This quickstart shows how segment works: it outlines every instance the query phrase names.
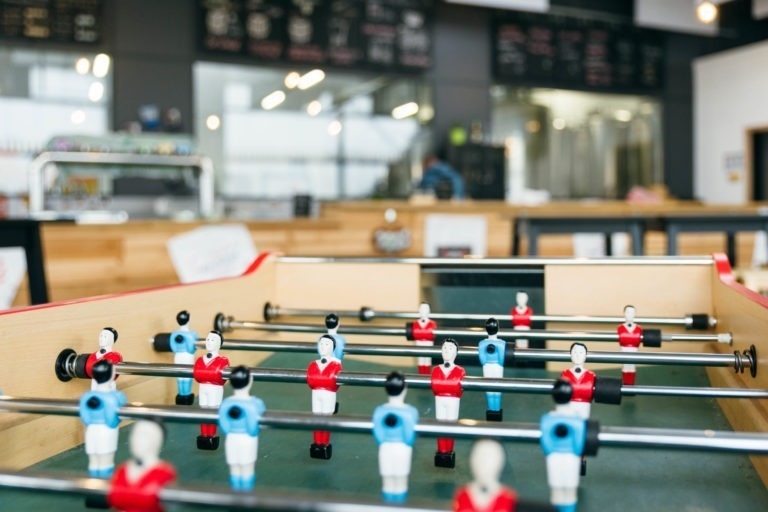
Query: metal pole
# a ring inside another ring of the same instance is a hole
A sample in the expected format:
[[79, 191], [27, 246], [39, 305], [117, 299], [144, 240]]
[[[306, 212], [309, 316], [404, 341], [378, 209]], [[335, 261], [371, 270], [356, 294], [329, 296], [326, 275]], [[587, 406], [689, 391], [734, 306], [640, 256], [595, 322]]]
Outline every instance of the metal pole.
[[[646, 352], [594, 351], [588, 351], [586, 361], [596, 363], [668, 365], [723, 367], [737, 367], [739, 362], [744, 356], [731, 353], [718, 354], [698, 353]], [[441, 347], [393, 345], [381, 344], [373, 345], [347, 343], [344, 348], [344, 355], [394, 356], [413, 357], [441, 357]], [[276, 341], [265, 341], [238, 339], [227, 339], [224, 346], [225, 350], [244, 351], [258, 351], [300, 353], [317, 353], [317, 343]], [[547, 362], [570, 362], [570, 352], [566, 350], [519, 349], [508, 346], [509, 360], [520, 361]], [[459, 347], [458, 357], [478, 357], [477, 347]], [[195, 344], [199, 348], [204, 348], [204, 341], [200, 340]], [[750, 360], [741, 366], [749, 369]]]
[[[618, 342], [618, 334], [610, 331], [600, 332], [585, 332], [538, 330], [517, 331], [498, 332], [498, 337], [511, 339], [581, 341]], [[245, 329], [269, 332], [320, 333], [328, 332], [324, 326], [297, 324], [277, 324], [248, 321], [240, 321], [229, 318], [221, 318], [219, 325], [222, 331], [226, 332], [235, 329]], [[720, 334], [671, 334], [662, 336], [663, 341], [705, 342], [732, 343], [732, 337], [730, 333]], [[341, 334], [368, 335], [407, 336], [407, 329], [392, 327], [373, 327], [345, 326], [340, 329]], [[461, 337], [484, 338], [488, 336], [484, 329], [475, 328], [465, 329], [436, 329], [433, 335], [443, 337]]]
[[[601, 446], [632, 447], [644, 447], [714, 451], [745, 452], [757, 454], [768, 454], [768, 434], [704, 430], [688, 430], [624, 427], [601, 427], [597, 438]], [[491, 437], [508, 441], [529, 442], [538, 442], [542, 436], [537, 424], [487, 422], [464, 419], [451, 423], [420, 419], [414, 428], [418, 434], [428, 437], [446, 436], [464, 438]], [[280, 412], [265, 412], [259, 423], [266, 427], [301, 430], [329, 430], [352, 433], [370, 433], [374, 427], [370, 417], [356, 416], [321, 416], [308, 413]], [[149, 419], [154, 418], [183, 423], [215, 423], [219, 417], [216, 409], [196, 409], [178, 406], [151, 406], [129, 405], [119, 409], [119, 416], [126, 419]], [[0, 400], [0, 410], [41, 414], [45, 413], [75, 416], [78, 408], [76, 401], [65, 401], [15, 398], [3, 396]]]
[[[327, 310], [283, 308], [279, 306], [274, 306], [268, 303], [264, 306], [265, 320], [287, 316], [314, 317], [323, 317], [331, 313], [343, 318], [355, 318], [362, 321], [372, 321], [376, 319], [396, 319], [415, 320], [419, 318], [418, 312], [392, 311], [380, 311], [367, 307], [362, 307], [358, 310]], [[531, 315], [531, 320], [535, 322], [562, 323], [609, 324], [618, 325], [624, 322], [625, 318], [617, 316], [546, 315]], [[513, 321], [512, 315], [506, 313], [498, 314], [446, 313], [432, 312], [429, 317], [434, 320], [441, 320], [474, 321], [483, 322], [492, 317], [498, 320]], [[647, 325], [677, 326], [691, 328], [694, 324], [694, 315], [688, 315], [679, 318], [663, 317], [642, 317], [635, 320], [638, 324]], [[712, 328], [717, 325], [717, 319], [708, 315], [700, 314], [707, 317], [707, 327]]]
[[[235, 493], [218, 487], [194, 485], [194, 487], [171, 485], [159, 489], [158, 496], [163, 504], [174, 504], [247, 510], [270, 511], [327, 512], [438, 512], [445, 509], [438, 509], [424, 505], [390, 506], [372, 502], [361, 502], [314, 492], [311, 496], [303, 496], [294, 492], [259, 491], [248, 493]], [[107, 496], [111, 486], [108, 480], [89, 478], [80, 478], [50, 473], [19, 474], [10, 472], [0, 472], [0, 487], [61, 494], [71, 494], [85, 496]]]

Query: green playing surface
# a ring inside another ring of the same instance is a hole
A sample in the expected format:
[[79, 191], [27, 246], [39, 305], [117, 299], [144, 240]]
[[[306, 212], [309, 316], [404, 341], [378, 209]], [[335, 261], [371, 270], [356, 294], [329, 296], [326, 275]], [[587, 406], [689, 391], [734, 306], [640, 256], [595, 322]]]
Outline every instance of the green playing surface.
[[[582, 478], [579, 509], [583, 511], [683, 511], [698, 512], [731, 510], [763, 512], [768, 509], [768, 493], [746, 456], [708, 453], [602, 448], [597, 457], [588, 459], [588, 474]], [[260, 437], [256, 489], [288, 490], [306, 494], [316, 491], [366, 499], [378, 499], [380, 488], [375, 441], [370, 435], [332, 433], [333, 459], [326, 461], [309, 459], [310, 432], [264, 429]], [[713, 399], [636, 397], [624, 399], [622, 406], [594, 405], [592, 416], [606, 426], [630, 426], [727, 430], [729, 425]], [[456, 442], [457, 465], [455, 469], [434, 468], [435, 439], [419, 438], [415, 446], [409, 497], [423, 499], [448, 509], [455, 487], [469, 481], [468, 458], [471, 440]], [[228, 475], [222, 446], [217, 452], [202, 452], [195, 449], [196, 425], [169, 425], [163, 456], [178, 468], [180, 485], [228, 485]], [[536, 500], [548, 499], [544, 456], [537, 444], [506, 443], [507, 467], [502, 479], [523, 497]], [[0, 494], [0, 510], [17, 511], [53, 510], [60, 512], [84, 510], [82, 498], [3, 490]], [[271, 410], [310, 411], [310, 391], [304, 384], [256, 383], [252, 390]], [[708, 386], [703, 369], [667, 367], [640, 367], [638, 385]], [[506, 395], [503, 400], [505, 421], [537, 423], [542, 414], [552, 409], [552, 401], [545, 395]], [[370, 415], [375, 407], [387, 399], [382, 389], [347, 386], [339, 390], [340, 414]], [[71, 475], [86, 476], [86, 456], [80, 446], [33, 466], [30, 470], [58, 471]], [[485, 398], [483, 393], [466, 392], [461, 403], [461, 418], [484, 419]], [[423, 418], [434, 418], [434, 399], [429, 390], [410, 390], [406, 400], [418, 408]], [[304, 368], [311, 356], [281, 354], [268, 358], [263, 367]], [[348, 359], [343, 362], [346, 370], [386, 372], [387, 367]], [[532, 370], [507, 370], [506, 377], [551, 378], [554, 374]], [[122, 433], [117, 462], [127, 459], [128, 426]], [[478, 375], [480, 368], [468, 368], [468, 373]], [[60, 421], [80, 421], [76, 418], [64, 418]], [[618, 372], [608, 372], [603, 374], [618, 377]]]

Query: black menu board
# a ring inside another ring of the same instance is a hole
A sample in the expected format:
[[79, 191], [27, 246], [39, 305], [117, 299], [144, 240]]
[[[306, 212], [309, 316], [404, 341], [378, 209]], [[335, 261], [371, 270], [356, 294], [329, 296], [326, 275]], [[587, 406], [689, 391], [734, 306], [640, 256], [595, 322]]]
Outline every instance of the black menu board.
[[546, 86], [617, 90], [659, 89], [663, 84], [664, 47], [663, 41], [655, 32], [624, 25], [531, 14], [499, 14], [494, 19], [492, 28], [494, 69], [495, 78], [505, 81]]
[[259, 60], [314, 64], [329, 64], [340, 67], [405, 70], [423, 70], [432, 65], [432, 12], [433, 0], [199, 0], [201, 47], [206, 52], [244, 54]]
[[97, 43], [101, 40], [102, 24], [102, 0], [0, 0], [0, 38], [5, 39], [33, 40], [89, 44]]

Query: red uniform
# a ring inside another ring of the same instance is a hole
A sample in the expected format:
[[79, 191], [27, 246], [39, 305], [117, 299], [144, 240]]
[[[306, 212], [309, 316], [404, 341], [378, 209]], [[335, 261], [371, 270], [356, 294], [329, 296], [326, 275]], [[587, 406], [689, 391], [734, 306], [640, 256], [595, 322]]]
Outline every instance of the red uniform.
[[593, 399], [595, 380], [595, 373], [591, 371], [587, 370], [577, 373], [570, 369], [566, 369], [561, 374], [561, 378], [571, 383], [573, 390], [571, 401], [580, 402], [591, 403]]
[[454, 498], [453, 507], [454, 512], [514, 512], [516, 509], [518, 498], [517, 494], [512, 490], [506, 487], [502, 487], [494, 499], [484, 506], [474, 504], [468, 485], [458, 490]]
[[516, 306], [511, 309], [512, 322], [514, 327], [531, 327], [531, 317], [533, 313], [532, 309], [529, 307], [527, 307], [521, 312]]
[[[95, 364], [101, 360], [106, 360], [115, 365], [123, 361], [122, 355], [115, 351], [111, 351], [106, 353], [99, 359], [97, 358], [98, 352], [93, 353], [89, 355], [86, 361], [85, 368], [85, 372], [87, 376], [92, 378], [92, 369]], [[116, 374], [115, 378], [116, 380], [118, 376]]]
[[218, 356], [212, 359], [207, 365], [203, 355], [196, 360], [193, 369], [193, 376], [196, 381], [201, 384], [211, 384], [223, 386], [226, 382], [223, 378], [222, 374], [223, 370], [230, 366], [228, 358], [224, 356]]
[[431, 374], [431, 387], [435, 396], [455, 397], [460, 398], [463, 392], [461, 383], [467, 372], [462, 367], [454, 365], [450, 372], [446, 375], [440, 366], [434, 367]]
[[310, 388], [314, 390], [325, 390], [334, 392], [338, 392], [339, 386], [336, 382], [336, 378], [343, 368], [339, 361], [330, 361], [322, 370], [318, 361], [314, 361], [309, 364], [307, 371], [307, 382]]
[[435, 341], [434, 332], [437, 327], [437, 323], [433, 320], [429, 320], [423, 328], [419, 321], [413, 322], [412, 327], [412, 333], [414, 341]]
[[117, 468], [111, 482], [111, 487], [108, 493], [107, 498], [109, 505], [114, 508], [126, 512], [162, 512], [163, 508], [160, 503], [158, 495], [159, 491], [168, 484], [175, 481], [177, 475], [174, 467], [165, 462], [161, 462], [142, 475], [134, 482], [129, 481], [128, 477], [127, 464], [123, 464]]
[[624, 324], [618, 325], [617, 331], [620, 345], [623, 347], [627, 347], [636, 348], [640, 346], [642, 339], [642, 329], [637, 323], [632, 331], [628, 330]]

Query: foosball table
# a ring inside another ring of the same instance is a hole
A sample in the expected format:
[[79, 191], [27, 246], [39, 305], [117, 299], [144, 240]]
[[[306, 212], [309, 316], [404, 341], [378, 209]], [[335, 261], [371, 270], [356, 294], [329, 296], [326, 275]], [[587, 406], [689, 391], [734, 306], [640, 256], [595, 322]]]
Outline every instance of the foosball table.
[[0, 313], [0, 331], [7, 343], [0, 380], [0, 498], [6, 510], [84, 510], [111, 507], [123, 510], [251, 509], [256, 510], [617, 510], [766, 510], [768, 503], [768, 380], [763, 333], [768, 327], [768, 300], [736, 283], [726, 257], [570, 259], [361, 259], [295, 258], [264, 254], [240, 277], [23, 308]]

